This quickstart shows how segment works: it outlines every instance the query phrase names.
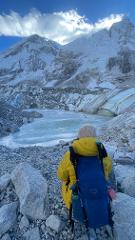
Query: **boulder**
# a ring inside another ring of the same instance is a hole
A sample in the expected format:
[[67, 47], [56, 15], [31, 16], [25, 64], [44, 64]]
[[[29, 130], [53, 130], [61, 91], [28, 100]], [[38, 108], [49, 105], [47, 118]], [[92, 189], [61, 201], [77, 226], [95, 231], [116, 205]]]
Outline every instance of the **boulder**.
[[10, 235], [8, 234], [7, 234], [3, 235], [4, 236], [0, 239], [3, 240], [11, 240]]
[[0, 192], [6, 189], [11, 179], [9, 174], [6, 174], [0, 177]]
[[37, 170], [27, 163], [20, 163], [15, 169], [12, 173], [11, 176], [12, 181], [15, 187], [16, 194], [18, 195], [20, 202], [20, 212], [24, 215], [25, 215], [29, 218], [34, 219], [32, 220], [39, 219], [45, 219], [45, 215], [47, 211], [47, 183], [43, 176], [41, 174], [39, 170]]
[[25, 228], [29, 226], [29, 221], [26, 216], [23, 216], [21, 219], [19, 226], [19, 227], [21, 231], [24, 227]]
[[133, 163], [135, 158], [134, 154], [135, 156], [135, 152], [128, 152], [128, 148], [126, 147], [122, 149], [121, 148], [117, 149], [119, 150], [115, 152], [114, 157], [115, 162], [122, 165], [123, 164], [129, 165], [133, 165]]
[[[133, 110], [132, 111], [128, 111], [113, 118], [107, 122], [106, 127], [102, 130], [102, 134], [103, 134], [106, 140], [107, 138], [109, 143], [111, 141], [112, 144], [110, 145], [115, 146], [115, 145], [117, 146], [117, 150], [115, 153], [115, 154], [114, 158], [117, 159], [119, 158], [119, 152], [121, 156], [121, 158], [127, 158], [129, 154], [130, 155], [132, 155], [134, 154], [135, 144], [135, 140], [134, 142], [135, 136], [135, 127], [134, 129], [135, 121], [135, 114]], [[125, 148], [125, 150], [123, 149], [121, 148]]]
[[131, 151], [135, 151], [135, 139], [130, 139], [129, 142], [129, 150]]
[[115, 174], [118, 185], [118, 186], [120, 189], [120, 190], [129, 195], [133, 197], [135, 197], [135, 168], [132, 166], [128, 166], [118, 165], [114, 167], [115, 171]]
[[40, 236], [39, 229], [40, 228], [36, 227], [32, 229], [27, 231], [23, 236], [23, 239], [26, 240], [40, 240]]
[[40, 228], [44, 234], [46, 231], [46, 227], [44, 223], [40, 226]]
[[134, 240], [135, 238], [135, 198], [129, 196], [123, 193], [118, 193], [117, 196], [116, 200], [114, 200], [112, 204], [112, 208], [114, 212], [113, 221], [114, 219], [114, 230], [116, 237], [117, 240]]
[[0, 208], [0, 237], [10, 229], [13, 227], [16, 221], [17, 215], [16, 217], [17, 204], [18, 206], [17, 202], [13, 202], [15, 203], [12, 203], [5, 205]]
[[[77, 239], [80, 240], [88, 240], [88, 235], [90, 239], [90, 240], [103, 239], [105, 239], [104, 234], [102, 237], [101, 232], [98, 228], [97, 230], [96, 228], [96, 234], [94, 230], [95, 229], [89, 229], [87, 233], [88, 234], [83, 234], [82, 236]], [[97, 233], [98, 229], [100, 231]], [[100, 233], [100, 237], [99, 235]]]
[[[78, 240], [88, 240], [88, 238], [87, 234], [82, 235], [79, 239], [78, 237]], [[95, 240], [93, 238], [90, 240]]]
[[48, 227], [57, 233], [58, 233], [62, 230], [63, 226], [63, 223], [58, 216], [54, 215], [51, 215], [47, 218], [46, 223], [47, 228]]

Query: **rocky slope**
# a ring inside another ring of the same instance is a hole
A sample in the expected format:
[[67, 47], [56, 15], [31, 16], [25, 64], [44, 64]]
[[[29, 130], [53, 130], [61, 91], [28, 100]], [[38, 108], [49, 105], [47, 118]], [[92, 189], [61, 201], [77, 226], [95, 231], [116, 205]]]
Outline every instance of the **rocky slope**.
[[[37, 240], [44, 239], [53, 240], [71, 239], [78, 240], [86, 239], [86, 229], [79, 224], [75, 225], [75, 233], [73, 236], [67, 222], [67, 212], [61, 200], [60, 183], [57, 178], [57, 168], [60, 160], [65, 152], [68, 148], [68, 145], [60, 145], [50, 148], [39, 147], [21, 148], [12, 150], [5, 147], [0, 147], [0, 166], [1, 170], [0, 187], [0, 213], [0, 233], [1, 239], [15, 239], [20, 240], [27, 239]], [[123, 165], [119, 159], [120, 154], [121, 154], [119, 150], [114, 148], [113, 152], [106, 140], [105, 144], [109, 153], [113, 158], [115, 162], [114, 166], [118, 183], [118, 188], [122, 193], [118, 194], [117, 198], [113, 203], [113, 207], [115, 224], [114, 226], [116, 238], [118, 240], [125, 239], [123, 240], [134, 239], [134, 220], [133, 216], [135, 208], [134, 181], [129, 181], [129, 172], [127, 172], [128, 166]], [[112, 240], [108, 236], [104, 228], [97, 231], [98, 239], [103, 240]], [[5, 216], [7, 219], [6, 225], [3, 226]], [[132, 176], [134, 176], [134, 172], [129, 169], [128, 171], [132, 172]], [[126, 173], [126, 178], [122, 176]], [[91, 230], [92, 237], [94, 233]], [[12, 213], [13, 218], [10, 217]], [[40, 170], [41, 174], [37, 171]], [[124, 234], [123, 231], [123, 225], [124, 227]]]
[[38, 117], [42, 117], [42, 114], [39, 113], [34, 111], [30, 112], [24, 111], [20, 108], [18, 108], [18, 109], [14, 107], [9, 104], [5, 103], [5, 101], [0, 101], [0, 137], [2, 137], [10, 134], [14, 132], [19, 131], [19, 129], [24, 123], [28, 123], [32, 121], [34, 118]]
[[130, 110], [135, 109], [135, 88], [118, 88], [113, 90], [101, 89], [100, 90], [76, 89], [68, 88], [64, 89], [44, 88], [37, 85], [32, 86], [26, 83], [23, 86], [19, 84], [16, 86], [1, 86], [0, 91], [0, 99], [8, 103], [14, 107], [26, 109], [24, 108], [34, 108], [63, 109], [73, 111], [77, 111], [91, 113], [97, 113], [101, 114], [106, 115], [116, 116]]

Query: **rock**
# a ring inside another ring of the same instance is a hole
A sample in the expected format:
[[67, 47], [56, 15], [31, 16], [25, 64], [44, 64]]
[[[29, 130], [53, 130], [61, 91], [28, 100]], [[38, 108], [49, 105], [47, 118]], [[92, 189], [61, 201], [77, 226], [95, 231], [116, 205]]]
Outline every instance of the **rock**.
[[12, 203], [5, 205], [0, 208], [0, 237], [10, 229], [13, 227], [16, 221], [17, 215], [16, 217], [17, 204], [18, 206], [17, 202], [13, 202], [15, 203]]
[[116, 200], [114, 200], [112, 204], [112, 208], [114, 212], [114, 218], [113, 216], [114, 224], [114, 229], [116, 237], [117, 240], [134, 240], [135, 238], [135, 199], [123, 193], [118, 193], [117, 196]]
[[[114, 143], [116, 142], [118, 147], [114, 157], [115, 159], [119, 158], [119, 152], [122, 156], [120, 156], [124, 158], [127, 157], [127, 152], [133, 152], [135, 147], [134, 148], [135, 130], [134, 126], [135, 120], [135, 114], [132, 108], [132, 111], [128, 111], [118, 116], [113, 118], [107, 122], [106, 127], [104, 130], [103, 134], [107, 136], [109, 141], [111, 140], [112, 144], [110, 145], [116, 145], [112, 143], [114, 142]], [[126, 148], [126, 152], [122, 150], [123, 151], [119, 150], [122, 148]]]
[[59, 143], [61, 145], [65, 145], [66, 143], [66, 141], [62, 140], [60, 140]]
[[[89, 234], [90, 240], [96, 240], [97, 238], [93, 230], [91, 229], [89, 232]], [[77, 239], [79, 240], [88, 240], [88, 235], [87, 234], [83, 234], [80, 238]]]
[[46, 230], [46, 227], [43, 223], [41, 226], [41, 229], [44, 234]]
[[68, 211], [66, 208], [62, 208], [61, 211], [61, 215], [64, 220], [68, 220], [69, 216]]
[[120, 163], [118, 164], [126, 163], [128, 165], [133, 163], [134, 159], [133, 160], [134, 156], [132, 155], [135, 155], [131, 152], [129, 153], [127, 148], [124, 149], [123, 147], [123, 152], [120, 148], [120, 151], [115, 152], [114, 157], [115, 162]]
[[112, 160], [114, 157], [114, 155], [117, 150], [117, 147], [115, 146], [110, 145], [112, 146], [109, 145], [111, 144], [104, 144], [107, 151], [107, 152], [111, 158]]
[[15, 189], [20, 201], [20, 212], [24, 215], [25, 215], [29, 218], [34, 219], [45, 219], [45, 215], [47, 211], [47, 183], [46, 181], [41, 174], [39, 170], [37, 170], [27, 163], [20, 163], [15, 169], [12, 173], [11, 176], [12, 181], [15, 187]]
[[28, 122], [28, 120], [25, 116], [23, 119], [23, 124], [27, 124]]
[[23, 236], [23, 239], [26, 240], [40, 240], [40, 236], [39, 229], [40, 228], [36, 227], [32, 229], [27, 231]]
[[85, 234], [81, 236], [78, 240], [88, 240], [88, 236]]
[[1, 239], [2, 240], [11, 240], [11, 239], [9, 234], [5, 234]]
[[131, 139], [129, 142], [129, 150], [131, 151], [135, 151], [135, 139]]
[[24, 228], [29, 226], [29, 221], [26, 216], [23, 216], [21, 219], [19, 226], [20, 230], [22, 230]]
[[61, 231], [63, 227], [63, 223], [59, 218], [59, 217], [55, 215], [51, 215], [47, 218], [46, 222], [46, 226], [48, 227], [57, 233]]
[[129, 195], [132, 197], [135, 197], [135, 168], [131, 166], [124, 166], [118, 165], [114, 167], [115, 171], [115, 174], [118, 185], [120, 189], [120, 190]]
[[0, 177], [0, 191], [2, 191], [6, 189], [11, 179], [9, 174], [6, 174]]

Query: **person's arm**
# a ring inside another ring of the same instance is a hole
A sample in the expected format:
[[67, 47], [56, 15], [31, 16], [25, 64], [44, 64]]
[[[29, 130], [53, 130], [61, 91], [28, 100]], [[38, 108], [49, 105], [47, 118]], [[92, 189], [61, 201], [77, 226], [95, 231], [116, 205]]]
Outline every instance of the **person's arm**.
[[68, 163], [68, 159], [70, 155], [69, 151], [65, 153], [64, 157], [61, 161], [58, 167], [57, 175], [60, 180], [66, 182], [70, 181], [69, 180], [69, 175], [67, 163]]
[[110, 157], [109, 156], [108, 154], [103, 160], [104, 170], [106, 179], [110, 178], [109, 177], [110, 172], [111, 174], [112, 168], [112, 161]]

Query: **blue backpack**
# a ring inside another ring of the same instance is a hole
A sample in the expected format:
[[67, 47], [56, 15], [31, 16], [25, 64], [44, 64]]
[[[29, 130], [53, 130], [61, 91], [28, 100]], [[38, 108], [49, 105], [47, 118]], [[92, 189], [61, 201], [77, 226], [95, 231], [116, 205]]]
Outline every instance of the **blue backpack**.
[[87, 156], [89, 157], [79, 155], [75, 153], [73, 147], [70, 147], [70, 159], [74, 167], [76, 175], [77, 182], [72, 188], [72, 202], [69, 213], [69, 219], [72, 224], [72, 229], [74, 224], [74, 220], [79, 220], [77, 221], [84, 223], [88, 227], [95, 229], [108, 224], [112, 226], [113, 222], [112, 223], [110, 204], [110, 200], [108, 195], [108, 191], [107, 182], [105, 178], [103, 164], [103, 158], [107, 156], [107, 153], [102, 143], [97, 142], [98, 152], [99, 150], [99, 156]]

